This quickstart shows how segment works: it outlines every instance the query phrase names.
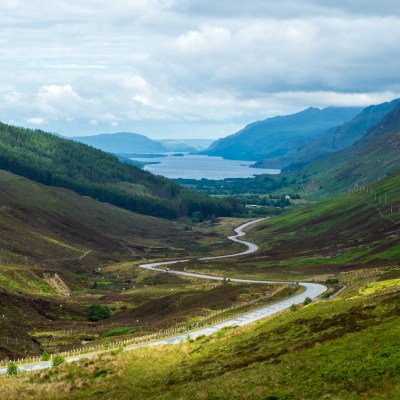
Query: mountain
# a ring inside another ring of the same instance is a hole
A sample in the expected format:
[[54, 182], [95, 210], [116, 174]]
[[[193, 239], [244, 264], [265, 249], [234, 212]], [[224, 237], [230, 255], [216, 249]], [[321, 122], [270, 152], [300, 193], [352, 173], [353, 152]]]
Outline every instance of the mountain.
[[331, 153], [341, 150], [351, 145], [359, 139], [371, 128], [380, 123], [385, 116], [400, 102], [400, 98], [392, 101], [377, 105], [373, 105], [365, 108], [355, 117], [350, 121], [343, 124], [335, 128], [328, 129], [325, 133], [305, 143], [298, 148], [297, 152], [287, 154], [280, 157], [264, 159], [255, 164], [256, 167], [266, 168], [277, 165], [287, 171], [296, 170], [307, 163]]
[[[279, 116], [250, 124], [240, 131], [232, 135], [214, 142], [203, 154], [214, 156], [219, 156], [230, 159], [254, 160], [256, 161], [268, 158], [274, 158], [279, 157], [296, 152], [298, 148], [302, 146], [310, 140], [325, 133], [327, 129], [335, 127], [354, 118], [361, 110], [361, 108], [339, 108], [330, 107], [321, 110], [317, 108], [310, 108], [295, 114], [284, 116]], [[274, 164], [273, 167], [279, 167]]]
[[107, 133], [89, 136], [72, 137], [73, 140], [89, 145], [101, 150], [112, 153], [143, 153], [164, 152], [165, 150], [162, 144], [143, 135], [135, 133], [125, 132], [119, 132], [117, 133]]
[[393, 110], [387, 114], [379, 124], [371, 129], [359, 140], [349, 147], [319, 159], [303, 167], [297, 172], [298, 181], [306, 184], [305, 193], [323, 195], [327, 196], [357, 186], [361, 186], [379, 180], [400, 170], [400, 104], [397, 104]]
[[164, 139], [159, 141], [165, 149], [165, 151], [172, 152], [196, 152], [204, 150], [208, 148], [214, 141], [210, 139]]
[[30, 130], [0, 123], [0, 168], [42, 183], [48, 185], [62, 187], [73, 190], [80, 194], [143, 214], [156, 216], [164, 218], [174, 218], [178, 216], [189, 215], [196, 211], [202, 212], [204, 216], [213, 215], [230, 215], [234, 212], [235, 202], [225, 199], [211, 198], [189, 189], [183, 188], [169, 179], [154, 175], [137, 167], [120, 162], [116, 156], [77, 142], [63, 138], [38, 130]]

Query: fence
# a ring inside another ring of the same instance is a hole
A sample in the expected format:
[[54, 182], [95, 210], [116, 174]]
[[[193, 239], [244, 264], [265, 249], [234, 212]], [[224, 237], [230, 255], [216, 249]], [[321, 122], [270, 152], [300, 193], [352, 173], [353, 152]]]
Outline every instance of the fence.
[[[232, 306], [225, 309], [212, 312], [206, 317], [192, 323], [188, 323], [167, 329], [141, 336], [131, 338], [112, 341], [108, 341], [94, 345], [85, 345], [60, 352], [56, 352], [66, 357], [72, 357], [87, 353], [93, 353], [110, 350], [127, 346], [133, 346], [173, 336], [177, 334], [184, 334], [202, 327], [222, 322], [237, 316], [242, 315], [255, 310], [277, 302], [277, 299], [271, 299], [266, 302], [265, 298], [253, 300], [239, 306]], [[29, 356], [31, 357], [0, 360], [0, 367], [5, 367], [9, 362], [13, 362], [19, 365], [33, 363], [41, 361], [41, 356]], [[279, 301], [285, 300], [291, 298], [294, 294], [290, 294], [279, 299]], [[56, 354], [50, 354], [51, 358]]]
[[392, 218], [397, 214], [400, 215], [400, 204], [394, 204], [390, 203], [390, 195], [387, 193], [382, 193], [375, 190], [370, 186], [356, 186], [348, 189], [347, 194], [348, 198], [355, 197], [362, 201], [366, 205], [372, 208], [376, 209], [380, 217], [388, 220], [395, 224], [399, 222]]

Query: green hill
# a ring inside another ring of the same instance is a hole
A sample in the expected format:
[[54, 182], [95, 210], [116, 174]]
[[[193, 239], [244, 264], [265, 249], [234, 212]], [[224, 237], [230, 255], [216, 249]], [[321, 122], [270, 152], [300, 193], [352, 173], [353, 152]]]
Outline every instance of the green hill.
[[398, 104], [377, 126], [371, 129], [359, 140], [347, 148], [315, 161], [303, 167], [297, 174], [297, 179], [305, 185], [304, 194], [309, 195], [326, 196], [345, 191], [352, 187], [365, 185], [383, 178], [400, 170], [400, 154], [399, 150], [400, 140], [400, 105]]
[[[342, 124], [354, 118], [361, 110], [360, 108], [337, 108], [331, 107], [320, 110], [316, 108], [309, 108], [296, 114], [284, 116], [279, 116], [250, 124], [240, 131], [225, 138], [216, 141], [203, 153], [212, 156], [219, 156], [230, 159], [258, 160], [281, 157], [296, 152], [299, 146], [304, 146], [309, 140], [325, 133], [327, 130]], [[279, 168], [279, 165], [271, 165], [268, 167]]]
[[273, 165], [277, 165], [287, 171], [300, 169], [303, 165], [329, 154], [344, 149], [363, 137], [362, 136], [371, 128], [379, 124], [388, 113], [398, 104], [400, 100], [396, 100], [373, 106], [366, 107], [355, 117], [350, 121], [343, 124], [334, 129], [330, 129], [325, 133], [309, 141], [298, 147], [296, 151], [277, 158], [271, 158], [257, 162], [256, 167], [267, 167]]
[[37, 264], [52, 266], [56, 265], [60, 268], [77, 271], [86, 270], [94, 265], [143, 256], [155, 243], [159, 246], [173, 247], [183, 228], [173, 222], [153, 217], [136, 214], [116, 207], [98, 202], [86, 196], [82, 197], [72, 191], [60, 188], [50, 187], [4, 171], [0, 171], [0, 256], [2, 263]]
[[195, 211], [200, 211], [206, 216], [213, 214], [220, 215], [230, 215], [234, 212], [235, 204], [227, 200], [215, 199], [181, 187], [172, 181], [162, 177], [153, 175], [137, 167], [119, 162], [117, 157], [86, 145], [69, 140], [38, 130], [32, 130], [20, 128], [0, 123], [0, 168], [42, 183], [47, 185], [63, 187], [104, 202], [110, 203], [123, 208], [143, 214], [151, 215], [165, 218], [173, 218], [184, 215], [190, 215]]
[[[249, 257], [246, 269], [265, 273], [272, 278], [280, 279], [291, 277], [295, 279], [311, 278], [316, 275], [346, 271], [364, 266], [376, 267], [384, 265], [396, 265], [400, 263], [400, 247], [398, 236], [400, 225], [400, 172], [370, 186], [341, 195], [270, 219], [264, 226], [259, 226], [249, 234], [249, 238], [261, 244], [262, 248], [260, 252]], [[230, 266], [237, 271], [239, 266]]]

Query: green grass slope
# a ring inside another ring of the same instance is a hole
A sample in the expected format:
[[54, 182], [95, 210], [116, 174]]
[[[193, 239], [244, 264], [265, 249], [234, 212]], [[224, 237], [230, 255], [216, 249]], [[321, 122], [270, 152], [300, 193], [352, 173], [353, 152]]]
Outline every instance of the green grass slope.
[[[106, 354], [98, 359], [87, 360], [32, 374], [0, 378], [3, 400], [16, 398], [25, 399], [108, 399], [112, 398], [127, 399], [276, 400], [329, 399], [352, 400], [383, 400], [400, 398], [400, 348], [398, 340], [400, 333], [400, 285], [381, 285], [373, 294], [365, 295], [362, 287], [355, 291], [349, 286], [344, 298], [309, 305], [294, 312], [288, 312], [245, 328], [228, 329], [208, 338], [203, 338], [177, 346], [141, 349], [121, 354]], [[385, 279], [385, 276], [375, 277], [369, 276], [369, 280]]]
[[320, 274], [344, 271], [364, 265], [375, 266], [396, 264], [400, 262], [400, 246], [399, 242], [400, 226], [400, 174], [398, 173], [361, 190], [351, 192], [271, 218], [251, 231], [248, 236], [262, 246], [262, 251], [249, 257], [248, 268], [252, 265], [257, 266], [257, 270], [280, 277], [311, 277], [316, 274]]
[[154, 175], [134, 166], [119, 162], [117, 157], [86, 145], [69, 140], [38, 130], [32, 130], [20, 128], [0, 123], [0, 168], [42, 183], [48, 185], [62, 187], [73, 190], [82, 195], [86, 195], [103, 202], [107, 202], [126, 209], [140, 213], [170, 219], [197, 211], [201, 211], [205, 216], [213, 214], [220, 215], [231, 215], [235, 208], [234, 202], [220, 199], [214, 199], [190, 190], [181, 187], [169, 179]]

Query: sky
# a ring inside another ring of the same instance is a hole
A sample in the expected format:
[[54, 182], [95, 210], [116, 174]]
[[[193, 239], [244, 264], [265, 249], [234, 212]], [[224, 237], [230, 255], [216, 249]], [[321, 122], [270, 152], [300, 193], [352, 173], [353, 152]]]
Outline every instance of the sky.
[[144, 134], [154, 139], [171, 138], [220, 138], [236, 132], [248, 123], [274, 116], [294, 113], [311, 106], [367, 106], [400, 97], [400, 6], [397, 0], [114, 0], [1, 0], [0, 5], [0, 120], [6, 123], [54, 132], [68, 136], [77, 136], [108, 132], [130, 131]]

